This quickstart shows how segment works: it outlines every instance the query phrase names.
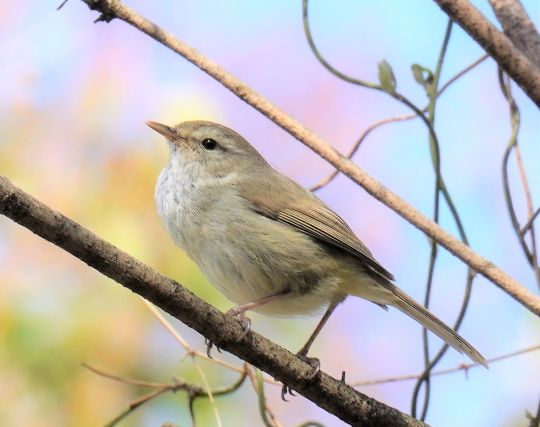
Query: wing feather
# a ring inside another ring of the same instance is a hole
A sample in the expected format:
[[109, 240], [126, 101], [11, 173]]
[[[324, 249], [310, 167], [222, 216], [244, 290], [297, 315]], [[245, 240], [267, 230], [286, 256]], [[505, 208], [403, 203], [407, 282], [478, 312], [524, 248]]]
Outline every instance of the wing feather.
[[[394, 280], [393, 275], [389, 272], [376, 261], [369, 250], [358, 238], [342, 218], [330, 209], [324, 203], [301, 187], [303, 197], [299, 197], [298, 191], [291, 192], [285, 185], [281, 192], [293, 194], [297, 197], [284, 198], [282, 193], [279, 197], [276, 193], [280, 190], [275, 181], [270, 185], [250, 186], [256, 191], [244, 192], [240, 195], [247, 200], [254, 211], [267, 217], [293, 227], [311, 237], [344, 250], [360, 259], [373, 272], [388, 280]], [[298, 185], [290, 180], [287, 185]]]

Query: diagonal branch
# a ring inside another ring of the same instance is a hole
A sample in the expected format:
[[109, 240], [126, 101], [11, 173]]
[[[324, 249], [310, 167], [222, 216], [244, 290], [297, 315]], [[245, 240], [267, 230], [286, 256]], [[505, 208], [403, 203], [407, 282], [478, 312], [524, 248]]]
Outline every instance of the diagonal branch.
[[16, 187], [5, 177], [0, 176], [0, 212], [35, 233], [70, 253], [92, 267], [158, 306], [203, 335], [218, 346], [266, 372], [334, 415], [351, 424], [381, 426], [424, 426], [425, 424], [391, 407], [372, 399], [322, 372], [313, 379], [309, 379], [313, 369], [288, 351], [258, 334], [253, 332], [239, 342], [244, 330], [240, 324], [197, 297], [176, 282], [161, 275], [142, 263], [63, 215], [53, 210]]
[[243, 82], [197, 51], [125, 5], [120, 0], [82, 0], [93, 10], [98, 10], [101, 14], [98, 20], [109, 21], [116, 17], [128, 23], [156, 40], [188, 60], [226, 87], [241, 99], [256, 109], [298, 140], [303, 143], [366, 190], [372, 196], [392, 209], [428, 236], [436, 241], [472, 268], [486, 277], [532, 312], [540, 316], [540, 298], [491, 262], [482, 257], [380, 183], [374, 179], [348, 159], [339, 153], [326, 142], [272, 104]]
[[482, 13], [467, 0], [435, 0], [435, 2], [475, 40], [479, 43], [482, 48], [493, 57], [499, 65], [523, 90], [536, 105], [540, 106], [540, 71], [519, 49], [515, 47], [511, 40], [486, 19]]
[[510, 38], [515, 46], [532, 62], [540, 69], [540, 36], [534, 25], [520, 1], [521, 0], [489, 0], [498, 20], [502, 26], [506, 35]]

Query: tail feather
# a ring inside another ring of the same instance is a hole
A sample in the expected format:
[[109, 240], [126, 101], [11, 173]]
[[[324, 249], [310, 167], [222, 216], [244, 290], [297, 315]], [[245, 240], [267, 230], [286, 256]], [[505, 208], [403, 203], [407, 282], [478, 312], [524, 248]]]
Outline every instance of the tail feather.
[[439, 337], [446, 343], [457, 351], [466, 354], [471, 360], [488, 368], [487, 360], [469, 343], [448, 326], [398, 288], [393, 286], [392, 292], [396, 299], [388, 303], [414, 319]]

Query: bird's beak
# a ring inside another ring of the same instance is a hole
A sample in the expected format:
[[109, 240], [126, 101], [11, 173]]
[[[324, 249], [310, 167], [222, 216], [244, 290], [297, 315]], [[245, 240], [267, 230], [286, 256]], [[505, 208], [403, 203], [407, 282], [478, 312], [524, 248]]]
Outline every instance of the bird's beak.
[[174, 129], [166, 125], [151, 121], [147, 121], [146, 124], [155, 131], [167, 138], [167, 139], [171, 141], [175, 141], [181, 139]]

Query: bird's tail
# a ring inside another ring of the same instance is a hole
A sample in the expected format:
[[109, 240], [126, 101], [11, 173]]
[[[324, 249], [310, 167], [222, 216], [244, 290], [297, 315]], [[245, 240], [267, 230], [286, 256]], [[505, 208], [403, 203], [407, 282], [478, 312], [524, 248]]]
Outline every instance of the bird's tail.
[[466, 355], [472, 360], [488, 368], [487, 362], [483, 356], [469, 343], [448, 326], [393, 284], [391, 292], [396, 297], [386, 303], [393, 306], [414, 319], [427, 329], [434, 333], [446, 343], [457, 351]]

